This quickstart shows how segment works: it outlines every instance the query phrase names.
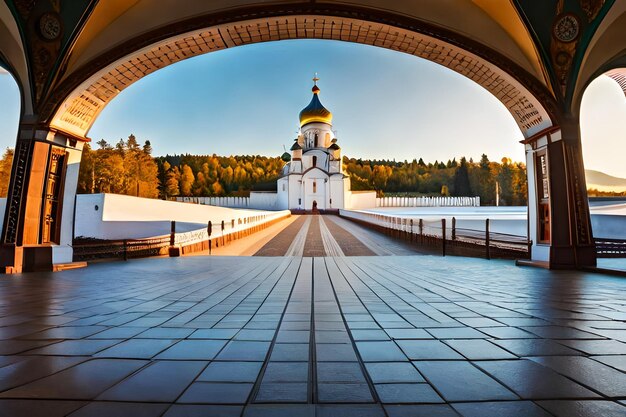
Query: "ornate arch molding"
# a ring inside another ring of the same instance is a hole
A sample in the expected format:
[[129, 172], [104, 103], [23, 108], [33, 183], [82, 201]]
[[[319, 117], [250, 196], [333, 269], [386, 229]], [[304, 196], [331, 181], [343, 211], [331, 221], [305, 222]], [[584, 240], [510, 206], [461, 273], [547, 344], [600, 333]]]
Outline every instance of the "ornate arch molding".
[[577, 94], [572, 104], [572, 112], [576, 115], [580, 115], [580, 110], [583, 96], [590, 83], [602, 75], [606, 75], [615, 81], [619, 85], [626, 96], [626, 50], [624, 50], [619, 56], [611, 60], [593, 73], [586, 81], [584, 85]]
[[505, 105], [526, 137], [553, 125], [559, 117], [557, 104], [548, 90], [529, 74], [508, 59], [476, 42], [448, 31], [411, 20], [390, 20], [389, 16], [354, 12], [299, 9], [290, 11], [280, 10], [214, 17], [210, 20], [204, 18], [173, 25], [124, 44], [84, 66], [58, 87], [40, 115], [43, 120], [48, 120], [52, 127], [76, 136], [84, 137], [101, 111], [119, 92], [145, 76], [164, 67], [191, 57], [227, 48], [253, 43], [291, 39], [324, 39], [345, 41], [377, 46], [406, 53], [438, 63], [463, 75], [483, 86]]
[[616, 82], [618, 83], [624, 93], [624, 94], [626, 98], [626, 68], [618, 68], [613, 70], [609, 71], [604, 75], [606, 75], [611, 78]]

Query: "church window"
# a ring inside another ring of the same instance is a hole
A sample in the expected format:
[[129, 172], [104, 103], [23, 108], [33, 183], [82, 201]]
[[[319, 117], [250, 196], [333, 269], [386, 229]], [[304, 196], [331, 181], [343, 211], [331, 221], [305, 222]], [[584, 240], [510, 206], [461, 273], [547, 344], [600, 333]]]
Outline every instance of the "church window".
[[313, 193], [316, 193], [317, 191], [316, 181], [314, 181], [313, 184]]
[[286, 186], [283, 182], [282, 187], [282, 191], [286, 191]]
[[326, 148], [330, 142], [330, 135], [331, 134], [327, 133], [325, 135], [325, 141], [324, 145]]
[[316, 133], [314, 137], [315, 147], [319, 147], [318, 138], [318, 134]]
[[317, 156], [313, 156], [312, 159], [312, 165], [313, 167], [317, 166]]

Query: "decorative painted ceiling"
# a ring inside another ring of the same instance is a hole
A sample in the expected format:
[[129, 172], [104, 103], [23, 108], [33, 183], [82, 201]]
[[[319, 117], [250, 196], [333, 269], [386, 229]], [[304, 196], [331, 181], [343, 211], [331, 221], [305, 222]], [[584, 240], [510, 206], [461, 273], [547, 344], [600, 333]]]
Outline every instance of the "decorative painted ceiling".
[[[594, 77], [626, 64], [626, 0], [457, 0], [454, 8], [439, 0], [319, 0], [315, 1], [273, 0], [71, 0], [5, 0], [0, 6], [0, 64], [12, 73], [21, 87], [26, 115], [38, 122], [48, 124], [63, 117], [76, 119], [56, 128], [84, 137], [102, 108], [124, 88], [151, 71], [192, 56], [239, 44], [273, 40], [307, 38], [336, 39], [369, 44], [410, 53], [442, 64], [473, 79], [499, 98], [514, 104], [506, 104], [526, 136], [547, 124], [558, 124], [562, 117], [576, 116], [584, 88]], [[193, 38], [202, 39], [202, 33], [212, 33], [208, 46], [183, 43]], [[141, 60], [152, 48], [155, 59], [149, 64]], [[109, 92], [99, 97], [92, 92], [103, 86]], [[176, 51], [158, 50], [164, 45], [179, 45]], [[359, 28], [365, 32], [350, 32], [347, 22]], [[233, 41], [233, 32], [244, 38], [241, 42]], [[252, 27], [260, 33], [241, 34]], [[541, 120], [527, 127], [529, 121], [538, 116]], [[69, 102], [82, 94], [85, 101]], [[275, 27], [257, 23], [275, 21]], [[409, 48], [423, 46], [420, 54]], [[480, 66], [468, 71], [469, 62]], [[90, 108], [90, 100], [95, 102], [97, 109]], [[343, 33], [334, 26], [342, 25]], [[486, 71], [477, 75], [471, 71]], [[123, 75], [115, 78], [116, 71]]]

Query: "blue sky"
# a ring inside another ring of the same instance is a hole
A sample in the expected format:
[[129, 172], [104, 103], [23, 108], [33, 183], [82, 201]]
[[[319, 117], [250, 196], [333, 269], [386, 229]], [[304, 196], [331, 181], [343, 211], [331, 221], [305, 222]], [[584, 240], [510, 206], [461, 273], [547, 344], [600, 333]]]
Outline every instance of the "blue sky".
[[[477, 159], [486, 152], [493, 161], [506, 156], [523, 161], [522, 136], [512, 118], [501, 103], [478, 85], [447, 69], [427, 61], [385, 49], [333, 41], [297, 40], [250, 45], [217, 52], [190, 59], [161, 70], [141, 80], [124, 91], [105, 109], [89, 133], [94, 142], [103, 138], [113, 143], [133, 132], [140, 141], [150, 139], [156, 156], [171, 153], [278, 155], [291, 144], [298, 128], [298, 113], [310, 100], [313, 73], [319, 72], [322, 103], [334, 113], [334, 126], [345, 156], [404, 160], [422, 157], [425, 161], [444, 160], [465, 156]], [[0, 74], [0, 147], [14, 146], [19, 108], [17, 90], [11, 78]], [[605, 157], [586, 161], [587, 167], [626, 177], [626, 164], [618, 162], [607, 168]], [[626, 118], [626, 102], [622, 94], [620, 99], [612, 85], [600, 83], [599, 90], [612, 91], [611, 115]], [[593, 101], [596, 113], [603, 114], [604, 96], [604, 91]], [[624, 134], [604, 130], [600, 137], [625, 138]], [[585, 134], [593, 136], [593, 121]]]

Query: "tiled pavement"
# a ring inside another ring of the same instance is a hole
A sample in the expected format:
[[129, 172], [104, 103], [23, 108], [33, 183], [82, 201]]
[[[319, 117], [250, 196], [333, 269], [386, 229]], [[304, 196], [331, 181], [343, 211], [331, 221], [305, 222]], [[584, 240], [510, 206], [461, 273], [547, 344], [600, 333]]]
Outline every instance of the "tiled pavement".
[[506, 261], [420, 256], [384, 257], [294, 257], [166, 258], [93, 265], [84, 270], [2, 277], [0, 285], [0, 416], [269, 416], [371, 417], [458, 416], [626, 416], [626, 280], [609, 276], [519, 268]]

